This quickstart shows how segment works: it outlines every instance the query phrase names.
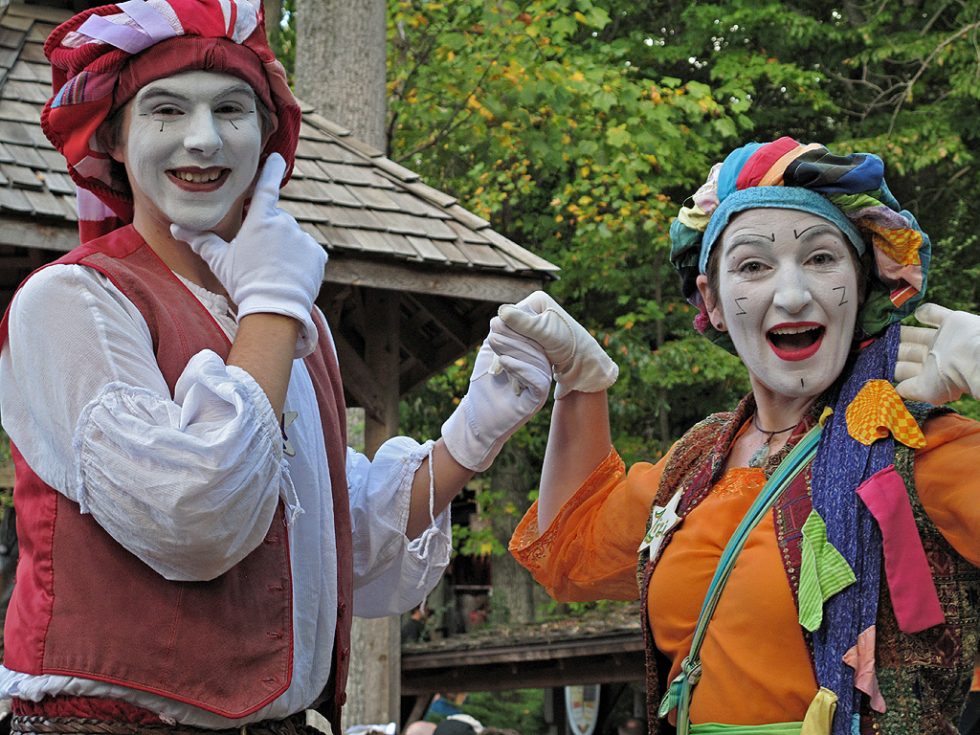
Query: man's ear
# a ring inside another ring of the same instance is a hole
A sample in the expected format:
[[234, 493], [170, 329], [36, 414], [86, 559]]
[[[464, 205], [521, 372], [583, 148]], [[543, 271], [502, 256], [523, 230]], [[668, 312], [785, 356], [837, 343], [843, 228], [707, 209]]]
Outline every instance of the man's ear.
[[718, 306], [716, 296], [710, 286], [706, 275], [701, 274], [697, 276], [696, 285], [704, 303], [710, 321], [713, 327], [719, 331], [726, 331], [723, 315], [720, 308]]
[[125, 107], [118, 110], [101, 124], [96, 132], [96, 140], [109, 157], [119, 164], [125, 164], [125, 136], [126, 120]]

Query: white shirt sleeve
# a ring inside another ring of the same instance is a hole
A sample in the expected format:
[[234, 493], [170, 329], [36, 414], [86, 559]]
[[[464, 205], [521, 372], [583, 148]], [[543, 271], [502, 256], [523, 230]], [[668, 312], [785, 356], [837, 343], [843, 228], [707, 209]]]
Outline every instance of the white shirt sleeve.
[[261, 388], [245, 371], [225, 365], [215, 353], [203, 350], [188, 363], [171, 396], [155, 359], [149, 331], [139, 311], [103, 275], [83, 266], [57, 265], [37, 273], [20, 289], [11, 306], [8, 341], [0, 357], [0, 416], [13, 442], [42, 480], [80, 505], [116, 540], [163, 576], [176, 581], [213, 579], [237, 563], [263, 540], [280, 498], [294, 499], [277, 420]]
[[438, 582], [449, 562], [452, 548], [450, 512], [448, 508], [436, 517], [431, 516], [433, 486], [430, 476], [430, 524], [418, 538], [410, 540], [405, 534], [410, 507], [411, 489], [415, 473], [425, 458], [431, 455], [433, 441], [420, 445], [408, 437], [395, 437], [382, 444], [372, 461], [352, 450], [348, 450], [347, 473], [350, 495], [353, 536], [354, 590], [354, 614], [360, 617], [379, 617], [398, 614], [417, 606]]

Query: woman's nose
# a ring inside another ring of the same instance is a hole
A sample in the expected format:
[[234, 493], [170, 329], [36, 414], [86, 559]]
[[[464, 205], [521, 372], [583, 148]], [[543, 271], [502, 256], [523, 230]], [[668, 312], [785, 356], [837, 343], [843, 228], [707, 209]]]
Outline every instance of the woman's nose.
[[202, 110], [194, 110], [189, 120], [184, 142], [185, 148], [190, 151], [198, 152], [208, 157], [212, 156], [222, 148], [223, 141], [215, 119], [210, 109]]
[[780, 278], [774, 296], [774, 305], [790, 314], [799, 314], [813, 299], [805, 279], [798, 273], [785, 273]]

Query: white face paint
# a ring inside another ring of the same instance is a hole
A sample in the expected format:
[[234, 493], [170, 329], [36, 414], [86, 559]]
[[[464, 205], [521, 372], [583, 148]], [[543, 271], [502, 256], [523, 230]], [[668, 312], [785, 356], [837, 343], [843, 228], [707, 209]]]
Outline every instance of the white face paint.
[[203, 71], [190, 71], [155, 81], [143, 87], [126, 106], [123, 139], [112, 154], [126, 165], [133, 194], [137, 219], [153, 219], [166, 228], [172, 223], [199, 230], [213, 230], [230, 223], [236, 228], [240, 223], [242, 205], [256, 175], [263, 139], [255, 95], [248, 83], [232, 75]]
[[[795, 210], [765, 208], [748, 210], [737, 215], [725, 230], [719, 242], [720, 252], [718, 294], [706, 297], [712, 321], [721, 319], [748, 371], [757, 396], [765, 390], [777, 398], [817, 397], [839, 377], [849, 353], [859, 303], [857, 259], [840, 229], [817, 215]], [[706, 294], [706, 279], [700, 277], [699, 285]]]

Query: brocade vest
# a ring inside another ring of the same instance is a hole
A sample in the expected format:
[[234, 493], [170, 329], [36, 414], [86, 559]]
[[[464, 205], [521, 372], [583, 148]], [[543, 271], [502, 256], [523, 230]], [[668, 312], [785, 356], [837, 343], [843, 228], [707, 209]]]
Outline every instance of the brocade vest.
[[[879, 687], [888, 709], [884, 714], [871, 711], [867, 696], [862, 697], [861, 732], [894, 735], [946, 735], [957, 731], [948, 714], [958, 715], [970, 684], [980, 633], [976, 624], [980, 606], [980, 571], [956, 553], [927, 516], [914, 488], [914, 450], [896, 442], [895, 468], [905, 482], [912, 510], [945, 616], [945, 623], [912, 635], [900, 631], [883, 579], [876, 623], [876, 669]], [[750, 395], [731, 413], [714, 414], [692, 428], [677, 442], [665, 467], [653, 504], [664, 506], [678, 490], [684, 491], [676, 513], [683, 519], [706, 498], [723, 473], [726, 458], [737, 433], [756, 408]], [[785, 490], [772, 509], [780, 554], [797, 609], [802, 530], [812, 508], [810, 497], [811, 466], [807, 466]], [[647, 600], [652, 573], [674, 533], [683, 523], [667, 532], [654, 559], [646, 549], [640, 553], [638, 569], [646, 659], [648, 725], [651, 735], [670, 735], [674, 727], [657, 716], [671, 663], [657, 650], [647, 615]], [[767, 478], [818, 418], [821, 405], [815, 407], [794, 431], [784, 448], [770, 458], [764, 469]], [[926, 404], [909, 403], [905, 404], [920, 425], [929, 417], [948, 410]], [[804, 638], [813, 657], [811, 637], [804, 629]]]
[[[242, 718], [266, 706], [290, 686], [292, 674], [292, 586], [287, 526], [281, 501], [263, 542], [243, 560], [213, 581], [169, 582], [118, 543], [74, 502], [44, 483], [12, 445], [16, 474], [14, 495], [21, 557], [4, 629], [4, 663], [9, 669], [34, 675], [53, 674], [99, 680], [177, 700], [229, 718]], [[54, 262], [87, 266], [105, 275], [139, 310], [148, 326], [157, 362], [171, 392], [190, 358], [207, 348], [226, 360], [231, 344], [210, 313], [176, 277], [130, 225], [81, 246]], [[338, 565], [338, 609], [331, 677], [323, 693], [321, 708], [338, 732], [349, 658], [352, 591], [352, 538], [346, 474], [346, 418], [339, 368], [323, 321], [315, 314], [319, 336], [318, 349], [305, 360], [319, 408], [331, 482]], [[7, 314], [0, 325], [0, 349], [7, 340]]]

